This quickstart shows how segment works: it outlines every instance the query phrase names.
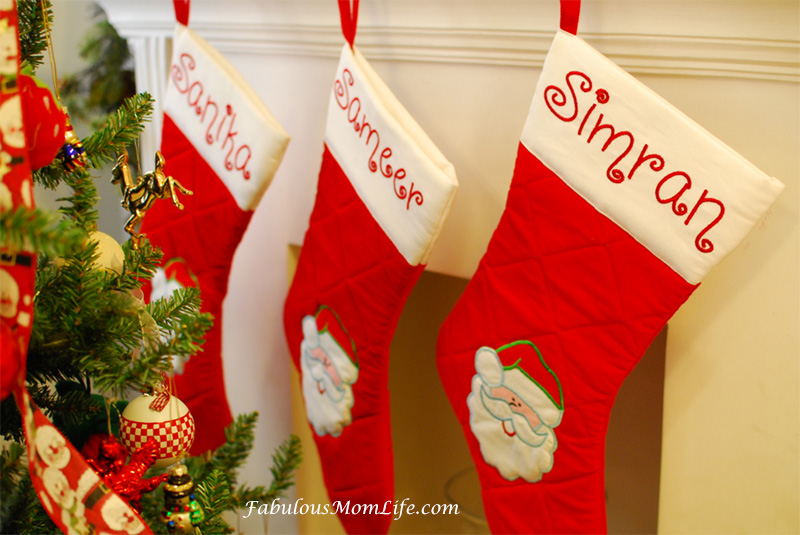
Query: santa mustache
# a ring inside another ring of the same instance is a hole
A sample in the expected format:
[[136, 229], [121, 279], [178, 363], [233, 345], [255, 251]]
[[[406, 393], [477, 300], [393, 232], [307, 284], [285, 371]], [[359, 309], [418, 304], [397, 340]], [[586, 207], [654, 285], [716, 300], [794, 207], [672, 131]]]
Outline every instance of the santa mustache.
[[325, 394], [337, 403], [342, 400], [346, 393], [347, 384], [343, 383], [335, 384], [334, 380], [326, 370], [324, 365], [318, 360], [304, 356], [303, 361], [305, 364], [305, 370], [308, 375], [317, 382], [317, 387], [321, 395]]
[[504, 400], [493, 398], [484, 386], [480, 390], [482, 404], [490, 415], [503, 422], [504, 428], [508, 434], [513, 429], [513, 433], [521, 440], [532, 447], [539, 447], [543, 445], [550, 435], [554, 435], [552, 431], [546, 424], [542, 423], [533, 428], [527, 418], [513, 410], [509, 404]]

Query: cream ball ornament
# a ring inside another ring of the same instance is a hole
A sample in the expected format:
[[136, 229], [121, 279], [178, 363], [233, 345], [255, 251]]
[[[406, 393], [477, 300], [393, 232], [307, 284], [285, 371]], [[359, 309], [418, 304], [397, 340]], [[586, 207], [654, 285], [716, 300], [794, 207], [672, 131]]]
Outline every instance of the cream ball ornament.
[[89, 240], [97, 242], [96, 252], [99, 256], [94, 261], [93, 266], [97, 269], [104, 269], [115, 273], [119, 275], [123, 274], [124, 264], [124, 253], [121, 246], [114, 238], [107, 234], [99, 231], [94, 231], [89, 234]]
[[151, 438], [155, 440], [159, 447], [153, 468], [163, 468], [177, 462], [182, 454], [188, 452], [194, 442], [195, 426], [193, 418], [186, 405], [176, 397], [162, 391], [154, 395], [144, 394], [130, 401], [120, 417], [120, 439], [130, 453], [140, 448]]

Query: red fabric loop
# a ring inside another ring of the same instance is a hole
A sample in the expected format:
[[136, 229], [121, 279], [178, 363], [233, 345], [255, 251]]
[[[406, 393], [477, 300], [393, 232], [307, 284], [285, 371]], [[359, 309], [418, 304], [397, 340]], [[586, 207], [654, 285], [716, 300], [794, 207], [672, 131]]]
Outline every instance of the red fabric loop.
[[561, 8], [560, 21], [560, 28], [565, 31], [571, 34], [576, 34], [579, 20], [580, 8], [581, 3], [580, 0], [561, 0], [560, 4]]
[[174, 9], [177, 22], [185, 26], [188, 26], [189, 18], [190, 4], [190, 0], [173, 0]]
[[352, 10], [351, 8], [351, 0], [338, 0], [343, 35], [351, 48], [354, 46], [354, 41], [356, 32], [359, 6], [359, 0], [352, 0]]

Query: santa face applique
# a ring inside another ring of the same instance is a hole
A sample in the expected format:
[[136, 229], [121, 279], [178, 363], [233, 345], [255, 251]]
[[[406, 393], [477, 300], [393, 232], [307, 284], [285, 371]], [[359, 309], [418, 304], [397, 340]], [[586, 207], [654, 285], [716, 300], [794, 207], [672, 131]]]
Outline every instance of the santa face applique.
[[[302, 386], [308, 419], [318, 436], [329, 434], [336, 438], [352, 420], [351, 411], [354, 401], [352, 386], [358, 378], [358, 367], [352, 342], [335, 314], [328, 307], [321, 307], [316, 317], [308, 315], [303, 318], [302, 327], [304, 339], [301, 345], [300, 361], [302, 376]], [[340, 343], [336, 338], [345, 338]]]
[[151, 281], [151, 301], [162, 298], [169, 298], [176, 290], [194, 286], [199, 286], [196, 278], [191, 272], [186, 264], [182, 259], [176, 258], [169, 261], [165, 264], [163, 268], [157, 268]]
[[52, 426], [41, 426], [37, 428], [35, 436], [35, 446], [38, 454], [46, 466], [52, 467], [58, 469], [63, 469], [68, 465], [71, 457], [71, 453], [67, 445], [65, 438]]
[[25, 134], [22, 119], [22, 110], [20, 98], [18, 95], [7, 99], [0, 107], [0, 133], [3, 145], [15, 149], [20, 149], [25, 147]]
[[124, 531], [133, 535], [144, 531], [145, 526], [139, 518], [119, 496], [112, 494], [104, 503], [101, 508], [101, 514], [103, 519], [112, 530]]
[[475, 363], [476, 373], [472, 380], [472, 389], [467, 399], [470, 415], [470, 428], [480, 444], [480, 450], [486, 463], [496, 468], [505, 479], [514, 480], [520, 477], [531, 483], [539, 481], [543, 475], [552, 469], [557, 442], [554, 428], [559, 425], [564, 411], [560, 383], [554, 374], [545, 364], [545, 368], [556, 381], [560, 404], [525, 370], [523, 358], [504, 366], [499, 355], [504, 349], [516, 346], [525, 346], [544, 364], [538, 349], [531, 342], [521, 341], [501, 347], [498, 351], [487, 347], [480, 348], [476, 353]]
[[[151, 291], [150, 298], [151, 302], [163, 298], [169, 298], [177, 290], [189, 287], [199, 287], [199, 281], [182, 258], [173, 258], [164, 264], [164, 268], [157, 268], [151, 280]], [[178, 374], [183, 374], [186, 363], [189, 359], [189, 355], [172, 355], [173, 367], [173, 371]]]
[[15, 279], [5, 270], [0, 267], [0, 317], [10, 320], [15, 319], [17, 315], [20, 295], [19, 287]]

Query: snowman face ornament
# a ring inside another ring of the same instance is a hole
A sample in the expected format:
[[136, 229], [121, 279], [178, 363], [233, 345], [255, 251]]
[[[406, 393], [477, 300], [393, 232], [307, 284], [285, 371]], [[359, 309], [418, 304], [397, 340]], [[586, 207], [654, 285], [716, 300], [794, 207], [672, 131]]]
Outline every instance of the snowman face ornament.
[[[517, 361], [504, 367], [497, 353], [515, 345], [531, 346], [544, 364], [536, 346], [529, 342], [519, 342], [502, 347], [497, 351], [487, 347], [480, 348], [476, 353], [475, 363], [476, 373], [472, 380], [472, 389], [467, 399], [470, 416], [470, 427], [480, 446], [481, 453], [486, 463], [496, 468], [504, 479], [511, 480], [522, 478], [531, 483], [539, 481], [543, 475], [552, 469], [557, 442], [554, 428], [560, 424], [563, 413], [563, 398], [559, 404], [548, 393]], [[545, 366], [555, 380], [560, 394], [560, 383], [555, 375]]]

